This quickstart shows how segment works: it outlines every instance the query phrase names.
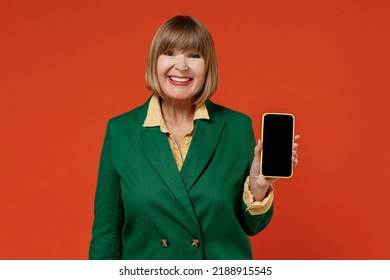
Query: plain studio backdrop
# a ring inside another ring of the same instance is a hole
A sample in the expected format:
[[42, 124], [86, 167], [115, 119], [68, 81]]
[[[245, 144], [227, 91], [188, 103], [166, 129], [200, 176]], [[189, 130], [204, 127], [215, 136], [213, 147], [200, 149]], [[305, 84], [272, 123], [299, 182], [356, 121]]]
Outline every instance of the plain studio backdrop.
[[303, 0], [177, 1], [145, 0], [141, 1], [81, 0], [0, 1], [0, 129], [0, 259], [87, 259], [93, 219], [93, 204], [99, 159], [107, 120], [142, 104], [150, 95], [145, 85], [144, 73], [148, 48], [155, 31], [162, 22], [177, 14], [193, 15], [209, 28], [215, 42], [221, 75], [220, 86], [212, 99], [217, 103], [244, 112], [252, 117], [256, 136], [260, 137], [261, 117], [264, 112], [289, 112], [296, 116], [296, 132], [301, 134], [299, 155], [300, 162], [291, 179], [278, 181], [275, 185], [275, 213], [269, 227], [252, 239], [255, 259], [390, 259], [390, 173], [389, 60], [390, 1], [381, 0]]

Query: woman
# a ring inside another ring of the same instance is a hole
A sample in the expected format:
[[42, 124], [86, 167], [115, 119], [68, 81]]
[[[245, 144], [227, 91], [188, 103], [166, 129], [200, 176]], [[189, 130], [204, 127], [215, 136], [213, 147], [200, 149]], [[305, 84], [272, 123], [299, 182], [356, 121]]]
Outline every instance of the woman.
[[[248, 235], [255, 235], [267, 226], [272, 216], [273, 189], [271, 185], [275, 180], [262, 177], [259, 173], [259, 158], [262, 147], [260, 140], [256, 146], [250, 117], [212, 103], [209, 99], [216, 89], [218, 82], [218, 70], [213, 41], [207, 29], [196, 19], [184, 16], [176, 16], [163, 24], [156, 33], [149, 51], [146, 72], [147, 86], [154, 93], [144, 105], [109, 121], [102, 151], [95, 201], [95, 216], [89, 259], [252, 259], [252, 254]], [[295, 144], [292, 161], [297, 165], [297, 153]]]

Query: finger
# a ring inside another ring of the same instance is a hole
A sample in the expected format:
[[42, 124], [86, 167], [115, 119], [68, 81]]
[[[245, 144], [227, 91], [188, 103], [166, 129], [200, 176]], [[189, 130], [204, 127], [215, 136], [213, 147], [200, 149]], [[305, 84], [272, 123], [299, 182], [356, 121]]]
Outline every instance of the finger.
[[297, 141], [300, 137], [300, 135], [295, 135], [294, 137], [293, 152], [291, 160], [293, 164], [294, 169], [297, 166], [298, 162], [298, 150], [297, 152], [298, 147], [298, 143], [294, 142]]
[[291, 160], [293, 164], [294, 167], [296, 167], [298, 163], [298, 158], [292, 157]]
[[255, 155], [253, 156], [260, 158], [260, 154], [262, 150], [263, 146], [262, 142], [259, 139], [255, 147], [254, 151]]
[[254, 157], [251, 168], [250, 172], [250, 176], [259, 176], [260, 174], [260, 164], [261, 158], [260, 154], [262, 150], [262, 143], [259, 139], [254, 149]]

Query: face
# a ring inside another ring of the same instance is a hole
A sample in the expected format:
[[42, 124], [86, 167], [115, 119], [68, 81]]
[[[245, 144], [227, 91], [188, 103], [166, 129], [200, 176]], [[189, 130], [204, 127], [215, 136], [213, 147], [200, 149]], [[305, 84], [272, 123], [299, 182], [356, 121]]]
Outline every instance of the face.
[[193, 51], [189, 51], [171, 50], [173, 51], [168, 51], [159, 56], [157, 62], [157, 72], [159, 84], [162, 90], [168, 98], [179, 100], [187, 100], [192, 101], [194, 96], [200, 91], [203, 85], [205, 77], [205, 59], [199, 54]]

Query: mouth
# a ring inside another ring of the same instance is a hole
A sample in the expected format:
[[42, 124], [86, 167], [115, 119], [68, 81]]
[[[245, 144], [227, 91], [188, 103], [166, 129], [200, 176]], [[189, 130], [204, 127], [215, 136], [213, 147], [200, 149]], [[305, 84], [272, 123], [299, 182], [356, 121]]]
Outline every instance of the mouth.
[[192, 80], [192, 78], [188, 77], [172, 76], [168, 76], [169, 81], [173, 84], [176, 85], [181, 85], [183, 86], [189, 84]]

